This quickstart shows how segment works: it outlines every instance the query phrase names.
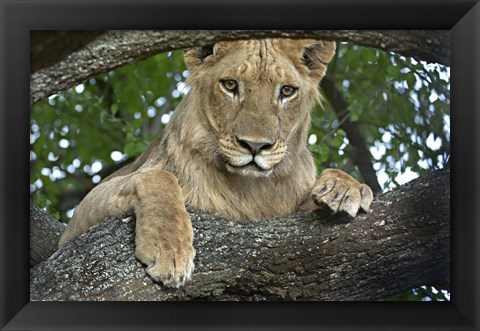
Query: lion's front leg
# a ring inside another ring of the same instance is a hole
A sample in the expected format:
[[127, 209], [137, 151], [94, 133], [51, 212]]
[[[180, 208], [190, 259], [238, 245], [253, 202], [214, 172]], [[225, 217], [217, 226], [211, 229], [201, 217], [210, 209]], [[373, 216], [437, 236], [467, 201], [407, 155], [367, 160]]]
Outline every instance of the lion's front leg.
[[193, 233], [190, 218], [184, 207], [184, 201], [176, 178], [170, 173], [163, 171], [148, 171], [134, 175], [133, 179], [135, 184], [137, 200], [135, 205], [136, 223], [136, 247], [135, 254], [138, 259], [147, 266], [146, 271], [154, 280], [162, 282], [166, 287], [178, 287], [183, 285], [185, 281], [190, 279], [194, 268], [195, 249], [193, 247]]
[[135, 256], [146, 266], [146, 272], [155, 280], [161, 282], [166, 286], [173, 287], [178, 287], [191, 277], [194, 267], [195, 250], [193, 246], [193, 234], [190, 217], [185, 209], [181, 189], [175, 176], [168, 172], [160, 170], [148, 170], [114, 178], [100, 184], [89, 193], [76, 209], [67, 229], [61, 238], [59, 244], [60, 248], [73, 238], [85, 232], [92, 226], [102, 221], [108, 216], [136, 214]]
[[317, 179], [312, 191], [312, 200], [318, 205], [326, 205], [335, 213], [339, 211], [344, 211], [353, 217], [355, 216], [360, 208], [366, 211], [368, 211], [373, 198], [373, 193], [369, 186], [360, 183], [343, 171], [336, 169], [325, 169]]

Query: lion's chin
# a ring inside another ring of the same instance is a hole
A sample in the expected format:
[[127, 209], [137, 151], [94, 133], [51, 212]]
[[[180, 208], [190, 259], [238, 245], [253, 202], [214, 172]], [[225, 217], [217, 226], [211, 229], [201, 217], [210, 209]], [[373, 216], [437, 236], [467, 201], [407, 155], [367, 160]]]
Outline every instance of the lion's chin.
[[265, 170], [256, 165], [254, 162], [252, 162], [248, 164], [240, 167], [236, 167], [226, 163], [226, 169], [231, 173], [243, 176], [250, 177], [267, 177], [271, 175], [273, 171], [273, 168]]

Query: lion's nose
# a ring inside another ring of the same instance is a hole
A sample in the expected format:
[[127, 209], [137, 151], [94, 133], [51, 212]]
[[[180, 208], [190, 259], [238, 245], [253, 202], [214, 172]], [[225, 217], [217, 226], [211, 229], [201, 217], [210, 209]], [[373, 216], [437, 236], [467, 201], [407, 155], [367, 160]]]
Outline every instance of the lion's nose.
[[252, 154], [253, 155], [260, 153], [260, 151], [269, 149], [276, 143], [274, 142], [259, 142], [251, 141], [243, 139], [236, 137], [239, 144], [241, 146], [249, 150]]

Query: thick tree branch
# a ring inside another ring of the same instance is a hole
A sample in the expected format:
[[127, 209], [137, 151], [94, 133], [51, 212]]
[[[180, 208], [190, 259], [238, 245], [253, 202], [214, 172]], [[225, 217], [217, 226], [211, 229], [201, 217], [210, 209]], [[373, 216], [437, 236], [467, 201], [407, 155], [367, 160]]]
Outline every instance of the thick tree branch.
[[197, 250], [196, 267], [192, 281], [183, 289], [166, 289], [152, 281], [145, 273], [141, 265], [134, 257], [134, 217], [112, 218], [94, 227], [85, 234], [75, 239], [47, 260], [31, 269], [31, 300], [298, 300], [372, 300], [434, 282], [449, 275], [450, 251], [450, 200], [449, 169], [430, 173], [391, 192], [376, 196], [370, 213], [360, 215], [354, 219], [346, 215], [327, 216], [325, 212], [287, 216], [255, 223], [237, 223], [196, 212], [191, 212], [194, 228], [194, 244]]
[[[209, 44], [222, 40], [274, 37], [305, 38], [311, 38], [346, 41], [366, 46], [379, 48], [388, 51], [392, 51], [421, 60], [449, 65], [450, 51], [449, 31], [401, 30], [397, 31], [327, 30], [318, 31], [310, 30], [281, 31], [277, 30], [212, 30], [206, 31], [199, 30], [195, 31], [108, 31], [100, 35], [80, 49], [75, 51], [64, 57], [65, 53], [82, 45], [91, 38], [96, 36], [97, 32], [82, 35], [65, 32], [60, 36], [45, 36], [45, 41], [33, 34], [31, 46], [33, 69], [42, 68], [31, 73], [30, 92], [30, 100], [31, 104], [43, 99], [54, 93], [64, 90], [94, 75], [111, 70], [123, 65], [137, 61], [162, 52]], [[67, 52], [62, 51], [60, 46], [55, 43], [55, 54], [50, 58], [45, 51], [46, 47], [42, 43], [52, 44], [52, 40], [57, 40], [57, 44], [64, 44]], [[56, 59], [60, 62], [52, 63], [51, 59]], [[73, 40], [81, 39], [78, 43]]]
[[356, 123], [349, 120], [348, 115], [349, 117], [348, 103], [343, 98], [331, 78], [327, 76], [321, 81], [321, 86], [325, 94], [337, 115], [341, 128], [346, 132], [351, 148], [350, 157], [358, 168], [365, 181], [365, 183], [369, 185], [374, 193], [375, 194], [382, 192], [382, 190], [377, 178], [375, 170], [373, 169], [370, 151], [368, 150], [367, 145], [362, 136]]
[[43, 68], [53, 65], [63, 59], [71, 53], [80, 49], [106, 31], [95, 31], [91, 30], [79, 31], [63, 31], [49, 30], [45, 31], [37, 30], [32, 30], [30, 33], [30, 69], [31, 73]]
[[57, 251], [57, 244], [61, 234], [65, 231], [66, 227], [65, 225], [53, 219], [47, 214], [35, 206], [30, 202], [30, 264], [31, 267], [45, 260]]

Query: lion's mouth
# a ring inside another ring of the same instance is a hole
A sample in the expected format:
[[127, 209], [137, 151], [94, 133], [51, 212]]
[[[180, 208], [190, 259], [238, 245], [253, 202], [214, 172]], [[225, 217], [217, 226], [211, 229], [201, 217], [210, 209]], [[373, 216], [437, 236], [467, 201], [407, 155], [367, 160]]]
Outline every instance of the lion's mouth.
[[233, 165], [228, 162], [225, 163], [226, 169], [231, 173], [238, 174], [243, 176], [262, 177], [267, 177], [273, 172], [273, 168], [267, 169], [263, 169], [254, 161], [253, 160], [247, 164], [241, 166], [237, 166]]

